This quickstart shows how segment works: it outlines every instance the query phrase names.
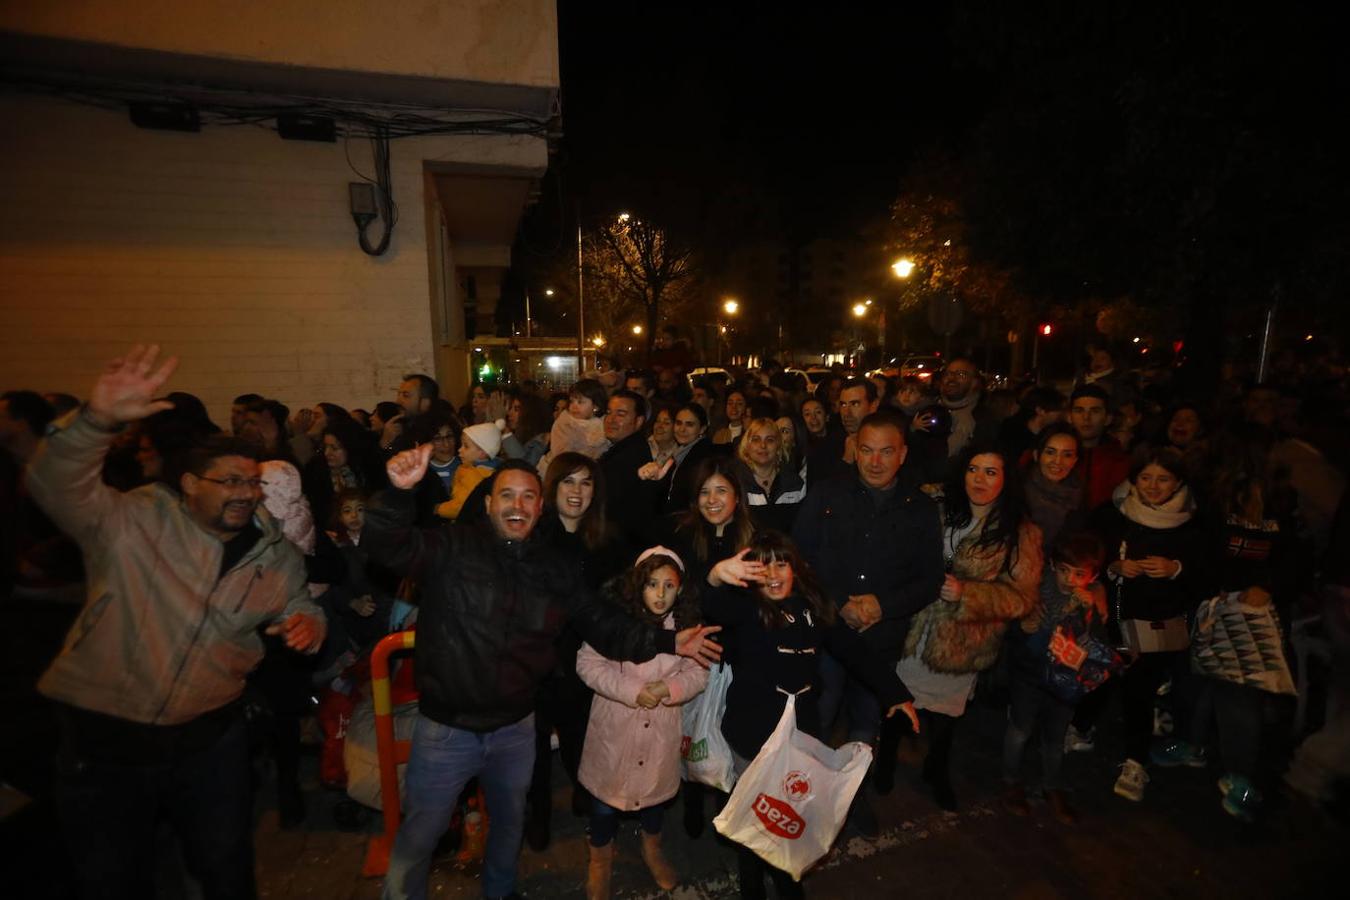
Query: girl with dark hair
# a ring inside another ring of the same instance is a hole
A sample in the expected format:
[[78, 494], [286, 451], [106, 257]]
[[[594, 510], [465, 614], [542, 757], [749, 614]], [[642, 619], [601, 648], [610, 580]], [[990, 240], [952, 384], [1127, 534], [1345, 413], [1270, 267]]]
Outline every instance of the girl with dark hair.
[[1044, 427], [1037, 436], [1031, 459], [1025, 470], [1024, 480], [1027, 515], [1042, 531], [1042, 546], [1051, 547], [1068, 520], [1076, 521], [1080, 514], [1083, 487], [1081, 478], [1076, 471], [1081, 442], [1071, 427], [1061, 423]]
[[[792, 541], [781, 533], [767, 531], [756, 534], [742, 551], [715, 564], [708, 573], [703, 613], [707, 621], [721, 625], [736, 653], [729, 657], [733, 678], [727, 696], [721, 730], [735, 756], [736, 772], [743, 772], [775, 729], [789, 694], [794, 695], [798, 730], [821, 738], [818, 704], [822, 685], [818, 662], [825, 651], [846, 664], [851, 672], [876, 693], [888, 717], [903, 711], [917, 733], [919, 726], [909, 692], [898, 677], [869, 644], [838, 617], [835, 602], [826, 596]], [[766, 868], [780, 897], [803, 897], [801, 885], [776, 868], [767, 867], [751, 850], [738, 850], [741, 897], [763, 897]]]
[[[733, 461], [719, 455], [706, 458], [690, 472], [691, 498], [685, 510], [672, 516], [673, 530], [662, 536], [662, 542], [676, 549], [685, 562], [690, 582], [703, 585], [713, 564], [732, 557], [750, 543], [754, 530], [734, 468]], [[683, 793], [685, 831], [693, 838], [700, 836], [704, 828], [703, 807], [706, 788], [697, 782], [686, 782]]]
[[[718, 452], [707, 436], [709, 424], [706, 409], [700, 404], [692, 402], [676, 407], [673, 412], [673, 428], [676, 447], [673, 454], [674, 463], [662, 478], [659, 491], [663, 501], [662, 511], [668, 514], [686, 509], [690, 504], [692, 492], [692, 474], [702, 461]], [[659, 468], [654, 468], [651, 474], [659, 474]]]
[[[1102, 537], [1109, 563], [1106, 570], [1111, 583], [1108, 587], [1113, 625], [1119, 630], [1122, 621], [1134, 619], [1156, 622], [1191, 617], [1205, 583], [1201, 571], [1203, 560], [1203, 535], [1194, 517], [1194, 502], [1187, 484], [1188, 474], [1180, 451], [1169, 447], [1150, 451], [1133, 465], [1128, 479], [1115, 490], [1111, 501], [1093, 515], [1094, 530]], [[1154, 701], [1159, 687], [1171, 678], [1174, 696], [1184, 696], [1188, 653], [1184, 650], [1140, 653], [1120, 681], [1123, 703], [1126, 757], [1114, 789], [1118, 796], [1140, 802], [1149, 779], [1145, 765], [1150, 756]], [[1178, 731], [1186, 723], [1177, 721]]]
[[700, 583], [715, 562], [730, 557], [748, 545], [754, 531], [743, 491], [737, 479], [733, 461], [722, 457], [710, 457], [699, 463], [692, 473], [693, 495], [687, 509], [676, 517], [672, 541], [684, 559], [695, 582]]
[[[923, 773], [939, 806], [952, 811], [957, 805], [949, 774], [950, 754], [956, 723], [963, 714], [979, 673], [995, 664], [1008, 625], [1035, 608], [1042, 571], [1041, 530], [1024, 514], [1024, 497], [1015, 466], [994, 446], [976, 445], [964, 451], [954, 477], [945, 489], [944, 550], [948, 574], [936, 600], [913, 617], [897, 672], [915, 696], [915, 705], [926, 712], [930, 737]], [[893, 765], [894, 753], [878, 755]]]
[[304, 492], [317, 522], [324, 523], [330, 522], [334, 497], [343, 490], [354, 489], [371, 493], [387, 486], [383, 464], [378, 457], [373, 436], [349, 417], [345, 419], [333, 417], [321, 433], [318, 451], [304, 468], [303, 477]]
[[517, 391], [511, 396], [507, 406], [505, 418], [507, 428], [502, 440], [502, 452], [509, 458], [522, 459], [531, 465], [537, 465], [548, 449], [551, 422], [545, 402], [535, 395], [522, 391]]
[[719, 445], [730, 445], [738, 439], [744, 430], [745, 420], [749, 407], [749, 397], [745, 389], [738, 386], [732, 386], [726, 392], [723, 405], [723, 413], [727, 424], [718, 430], [713, 437], [713, 443]]
[[[642, 825], [642, 857], [655, 881], [664, 891], [675, 888], [676, 874], [660, 848], [664, 806], [677, 792], [680, 784], [681, 706], [706, 687], [708, 673], [696, 662], [671, 654], [660, 654], [643, 663], [625, 663], [607, 659], [584, 643], [576, 658], [576, 672], [594, 692], [578, 778], [595, 799], [589, 828], [588, 900], [608, 899], [619, 813], [637, 813]], [[685, 577], [682, 561], [671, 550], [657, 546], [642, 552], [633, 568], [607, 583], [602, 594], [638, 619], [670, 630], [699, 624], [698, 591]]]
[[[559, 636], [557, 669], [541, 686], [536, 704], [536, 761], [528, 794], [529, 814], [525, 836], [532, 849], [543, 850], [549, 844], [552, 803], [550, 736], [556, 728], [561, 761], [573, 785], [572, 810], [578, 816], [590, 815], [593, 802], [577, 775], [585, 740], [592, 693], [577, 675], [576, 656], [582, 642], [579, 635], [570, 627]], [[543, 480], [544, 511], [539, 528], [541, 536], [581, 563], [585, 583], [593, 591], [623, 570], [633, 556], [605, 519], [605, 480], [597, 462], [583, 453], [565, 452], [552, 459]]]

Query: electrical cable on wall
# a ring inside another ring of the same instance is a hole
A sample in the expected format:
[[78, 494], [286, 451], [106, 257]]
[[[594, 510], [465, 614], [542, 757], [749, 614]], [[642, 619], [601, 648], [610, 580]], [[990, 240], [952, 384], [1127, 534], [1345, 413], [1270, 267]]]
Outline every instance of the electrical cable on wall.
[[[353, 171], [374, 189], [374, 209], [364, 213], [358, 211], [358, 207], [367, 208], [367, 201], [357, 201], [357, 189], [363, 185], [352, 185], [353, 215], [358, 228], [358, 242], [362, 250], [370, 256], [379, 256], [386, 252], [390, 244], [398, 213], [393, 194], [389, 138], [378, 125], [375, 132], [370, 138], [375, 166], [375, 178], [369, 178], [352, 167]], [[384, 222], [384, 231], [377, 245], [371, 246], [366, 229], [377, 216]]]
[[[391, 140], [403, 137], [450, 135], [494, 135], [556, 138], [557, 100], [547, 116], [491, 109], [453, 109], [384, 102], [379, 103], [283, 94], [268, 94], [199, 86], [175, 86], [62, 75], [58, 73], [17, 73], [0, 70], [0, 88], [23, 91], [108, 110], [130, 109], [135, 122], [137, 104], [171, 104], [187, 111], [190, 124], [181, 130], [198, 131], [201, 127], [249, 125], [280, 131], [279, 117], [326, 119], [331, 122], [325, 139], [331, 141], [340, 136], [345, 144], [352, 138], [367, 138], [371, 143], [375, 169], [373, 177], [359, 172], [348, 157], [348, 164], [362, 181], [349, 184], [351, 211], [358, 230], [358, 242], [363, 252], [376, 257], [388, 251], [398, 216], [392, 185]], [[372, 245], [366, 230], [378, 217], [384, 225], [378, 242]]]

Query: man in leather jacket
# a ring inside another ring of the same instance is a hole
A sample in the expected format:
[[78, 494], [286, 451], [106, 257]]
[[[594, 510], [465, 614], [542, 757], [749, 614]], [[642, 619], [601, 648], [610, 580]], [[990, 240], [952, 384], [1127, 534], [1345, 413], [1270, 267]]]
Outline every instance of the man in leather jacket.
[[487, 897], [511, 897], [535, 752], [533, 705], [538, 684], [554, 669], [557, 638], [569, 620], [588, 643], [614, 658], [643, 661], [658, 653], [677, 653], [709, 663], [721, 653], [705, 636], [717, 628], [691, 628], [676, 634], [638, 622], [616, 608], [600, 604], [584, 584], [579, 566], [545, 541], [531, 537], [542, 510], [542, 487], [536, 471], [521, 461], [508, 461], [496, 474], [486, 501], [487, 521], [422, 530], [413, 527], [413, 488], [425, 473], [431, 446], [425, 445], [392, 457], [387, 468], [391, 486], [368, 511], [361, 546], [379, 563], [418, 580], [422, 586], [415, 665], [420, 698], [406, 778], [405, 816], [394, 844], [385, 889], [386, 898], [425, 897], [432, 855], [465, 782], [477, 775], [485, 790], [490, 822], [482, 885]]

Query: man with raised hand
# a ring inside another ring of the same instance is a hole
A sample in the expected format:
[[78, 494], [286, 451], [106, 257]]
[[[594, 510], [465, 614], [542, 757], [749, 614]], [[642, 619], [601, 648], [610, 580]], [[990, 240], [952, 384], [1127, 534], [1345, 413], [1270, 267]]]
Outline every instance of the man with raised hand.
[[214, 437], [189, 451], [177, 491], [157, 482], [123, 494], [101, 483], [102, 463], [115, 435], [129, 424], [173, 405], [154, 398], [177, 366], [175, 357], [155, 368], [158, 347], [136, 346], [126, 357], [112, 361], [95, 383], [86, 406], [64, 418], [36, 451], [26, 477], [31, 494], [55, 523], [80, 544], [86, 562], [89, 597], [58, 655], [37, 685], [56, 704], [62, 732], [58, 761], [57, 804], [83, 897], [141, 897], [154, 895], [156, 823], [166, 817], [177, 830], [187, 865], [206, 898], [246, 898], [255, 896], [252, 843], [252, 796], [246, 734], [239, 702], [247, 675], [264, 656], [259, 630], [283, 635], [288, 648], [309, 654], [318, 650], [327, 629], [322, 612], [309, 600], [302, 558], [261, 506], [259, 466], [252, 445], [229, 437]]
[[432, 448], [427, 444], [396, 455], [386, 464], [391, 487], [368, 510], [361, 545], [374, 561], [418, 580], [421, 586], [416, 661], [419, 706], [405, 782], [404, 817], [393, 848], [384, 890], [385, 898], [426, 898], [431, 859], [463, 786], [476, 775], [485, 790], [490, 824], [482, 880], [485, 897], [513, 897], [526, 801], [535, 755], [533, 711], [538, 684], [554, 670], [558, 635], [570, 621], [585, 641], [610, 658], [644, 661], [659, 653], [677, 653], [708, 664], [720, 658], [720, 648], [706, 637], [718, 627], [693, 627], [676, 633], [641, 623], [614, 607], [602, 604], [585, 586], [578, 563], [533, 534], [543, 508], [542, 485], [535, 470], [521, 460], [509, 460], [495, 473], [486, 501], [486, 520], [472, 525], [444, 525], [426, 530], [415, 529], [413, 489], [425, 473]]

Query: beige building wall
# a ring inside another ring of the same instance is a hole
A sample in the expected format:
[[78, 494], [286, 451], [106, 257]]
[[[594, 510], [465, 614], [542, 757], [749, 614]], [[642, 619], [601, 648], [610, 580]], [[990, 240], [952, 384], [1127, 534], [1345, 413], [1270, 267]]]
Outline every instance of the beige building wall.
[[21, 34], [249, 63], [406, 76], [420, 78], [549, 87], [558, 86], [557, 10], [553, 0], [266, 0], [0, 0], [0, 28]]
[[370, 146], [364, 141], [330, 144], [281, 140], [274, 131], [250, 126], [209, 127], [196, 134], [140, 130], [124, 113], [17, 95], [0, 96], [0, 117], [14, 126], [0, 143], [0, 194], [6, 201], [0, 222], [0, 387], [66, 391], [82, 396], [103, 364], [134, 341], [154, 341], [183, 358], [171, 387], [200, 395], [218, 423], [227, 423], [229, 399], [246, 391], [275, 396], [294, 408], [323, 400], [364, 407], [390, 398], [404, 371], [435, 372], [437, 348], [451, 336], [449, 294], [440, 292], [438, 270], [455, 257], [454, 248], [428, 253], [438, 229], [427, 166], [486, 165], [542, 172], [547, 163], [545, 142], [539, 138], [484, 136], [406, 138], [392, 141], [392, 168], [399, 218], [391, 249], [379, 258], [361, 252], [348, 208], [347, 182], [357, 180], [349, 165], [371, 172]]

